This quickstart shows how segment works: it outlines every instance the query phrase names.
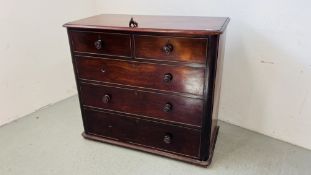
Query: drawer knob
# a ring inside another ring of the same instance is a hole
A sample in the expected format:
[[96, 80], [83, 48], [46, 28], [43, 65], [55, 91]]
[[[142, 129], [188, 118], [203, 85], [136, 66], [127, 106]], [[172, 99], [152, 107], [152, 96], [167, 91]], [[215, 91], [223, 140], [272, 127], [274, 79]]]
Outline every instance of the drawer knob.
[[163, 109], [164, 112], [168, 112], [172, 111], [173, 107], [174, 106], [170, 103], [166, 103]]
[[101, 68], [101, 72], [104, 73], [106, 72], [106, 69], [105, 68]]
[[172, 142], [172, 134], [168, 133], [166, 134], [165, 135], [163, 139], [164, 143], [169, 144]]
[[171, 53], [173, 50], [173, 45], [168, 43], [165, 45], [164, 45], [162, 49], [165, 54], [167, 55], [171, 54]]
[[103, 102], [105, 103], [109, 103], [111, 99], [111, 96], [107, 94], [105, 94], [102, 99]]
[[167, 83], [172, 81], [173, 77], [172, 74], [168, 73], [167, 72], [164, 76], [163, 80]]
[[96, 49], [100, 50], [102, 47], [102, 40], [98, 40], [94, 42], [94, 47], [95, 45]]

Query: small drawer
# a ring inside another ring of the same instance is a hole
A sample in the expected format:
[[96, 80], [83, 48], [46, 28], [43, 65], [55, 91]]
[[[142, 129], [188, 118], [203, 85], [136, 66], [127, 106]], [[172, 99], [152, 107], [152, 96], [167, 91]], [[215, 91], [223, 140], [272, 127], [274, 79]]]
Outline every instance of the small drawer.
[[204, 80], [204, 76], [205, 68], [195, 68], [183, 66], [162, 65], [149, 63], [144, 63], [140, 62], [119, 60], [107, 59], [102, 59], [87, 57], [77, 57], [75, 58], [78, 75], [79, 79], [92, 80], [120, 84], [153, 89], [176, 92], [187, 93], [198, 95], [203, 95]]
[[207, 55], [207, 38], [195, 38], [173, 37], [155, 36], [135, 35], [134, 39], [135, 43], [135, 56], [139, 58], [145, 58], [170, 61], [178, 61], [198, 63], [205, 63]]
[[132, 144], [136, 144], [147, 147], [164, 151], [176, 153], [193, 157], [199, 157], [200, 134], [200, 130], [194, 130], [176, 126], [132, 118], [121, 115], [95, 111], [84, 109], [85, 119], [85, 129], [87, 134], [95, 134], [95, 135]]
[[71, 30], [70, 35], [72, 41], [73, 49], [74, 52], [84, 53], [109, 55], [116, 56], [120, 56], [131, 57], [131, 52], [130, 35], [126, 34], [106, 33], [92, 32], [76, 31], [72, 31]]
[[93, 107], [111, 110], [138, 115], [144, 117], [164, 120], [182, 123], [198, 127], [202, 127], [201, 126], [203, 111], [203, 100], [199, 99], [184, 97], [173, 95], [167, 95], [124, 88], [104, 86], [102, 85], [93, 85], [84, 83], [80, 83], [80, 87], [83, 105]]

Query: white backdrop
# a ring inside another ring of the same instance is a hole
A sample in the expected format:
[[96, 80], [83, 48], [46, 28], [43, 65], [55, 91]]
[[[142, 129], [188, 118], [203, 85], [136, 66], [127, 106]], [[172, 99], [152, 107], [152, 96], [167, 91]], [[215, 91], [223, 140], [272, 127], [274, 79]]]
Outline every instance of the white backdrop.
[[311, 13], [310, 9], [311, 1], [303, 0], [258, 0], [254, 1], [238, 0], [234, 1], [224, 0], [195, 0], [191, 1], [171, 0], [159, 0], [155, 1], [137, 0], [125, 1], [97, 0], [89, 1], [85, 0], [51, 1], [44, 1], [34, 0], [22, 2], [8, 1], [4, 3], [0, 0], [1, 4], [0, 9], [1, 26], [0, 30], [0, 107], [0, 124], [31, 112], [43, 106], [65, 98], [76, 93], [65, 29], [60, 27], [65, 22], [94, 14], [106, 13], [168, 15], [221, 16], [227, 16], [232, 18], [228, 28], [221, 100], [220, 119], [303, 147], [311, 149], [311, 37], [309, 30], [311, 26]]
[[30, 0], [26, 1], [12, 0], [0, 0], [0, 125], [6, 123], [30, 113], [42, 107], [73, 95], [76, 94], [76, 90], [71, 62], [68, 40], [66, 34], [66, 29], [61, 26], [70, 20], [91, 15], [95, 13], [94, 4], [88, 1], [78, 0], [55, 0], [51, 1], [47, 0]]

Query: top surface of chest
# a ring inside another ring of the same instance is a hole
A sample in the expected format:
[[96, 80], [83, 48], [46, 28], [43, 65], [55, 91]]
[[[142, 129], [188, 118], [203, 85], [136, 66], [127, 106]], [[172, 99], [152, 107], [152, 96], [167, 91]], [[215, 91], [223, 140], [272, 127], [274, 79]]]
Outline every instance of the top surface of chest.
[[[217, 17], [179, 16], [162, 16], [140, 15], [125, 15], [107, 14], [99, 15], [83, 19], [67, 23], [63, 26], [70, 28], [80, 28], [99, 29], [116, 30], [120, 30], [136, 32], [153, 32], [168, 33], [166, 32], [179, 33], [205, 35], [220, 34], [224, 31], [229, 21], [229, 18], [223, 17]], [[129, 22], [132, 17], [138, 24], [138, 26], [134, 28], [129, 28]]]

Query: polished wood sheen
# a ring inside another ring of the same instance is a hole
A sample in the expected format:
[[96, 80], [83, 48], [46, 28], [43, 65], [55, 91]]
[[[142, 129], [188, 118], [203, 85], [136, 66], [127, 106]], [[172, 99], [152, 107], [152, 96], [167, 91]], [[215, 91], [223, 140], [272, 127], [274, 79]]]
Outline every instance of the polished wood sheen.
[[82, 83], [80, 88], [82, 96], [82, 103], [86, 106], [93, 107], [121, 112], [126, 113], [136, 114], [148, 118], [153, 118], [170, 121], [173, 121], [198, 127], [201, 127], [202, 122], [203, 106], [203, 100], [201, 99], [189, 98], [176, 95], [168, 95], [148, 92], [139, 90], [135, 90], [123, 88], [117, 88], [109, 86], [97, 85], [88, 84]]
[[89, 124], [86, 128], [86, 133], [98, 135], [99, 133], [101, 136], [128, 143], [132, 143], [138, 145], [143, 145], [151, 148], [160, 150], [164, 150], [178, 154], [194, 157], [198, 157], [199, 155], [200, 132], [197, 130], [187, 129], [171, 125], [148, 121], [148, 120], [137, 119], [128, 117], [118, 114], [109, 114], [104, 112], [100, 112], [88, 110], [84, 110], [85, 114], [87, 115], [86, 122]]
[[[183, 66], [175, 66], [164, 64], [159, 65], [159, 64], [137, 62], [133, 61], [128, 61], [112, 59], [88, 57], [82, 57], [78, 56], [75, 58], [79, 79], [85, 79], [106, 82], [134, 86], [138, 87], [142, 87], [175, 92], [188, 93], [198, 95], [203, 95], [203, 88], [205, 68], [195, 68]], [[171, 75], [171, 80], [166, 80], [168, 75]]]
[[73, 50], [76, 52], [84, 53], [97, 54], [109, 55], [120, 56], [124, 56], [131, 57], [131, 46], [130, 35], [126, 34], [109, 33], [101, 32], [91, 32], [77, 31], [73, 31], [72, 34]]
[[207, 38], [194, 38], [176, 37], [172, 37], [164, 36], [166, 37], [155, 36], [135, 35], [134, 38], [135, 52], [135, 56], [139, 58], [147, 58], [164, 60], [171, 61], [181, 61], [199, 63], [204, 64], [206, 60], [207, 48]]
[[167, 157], [206, 167], [211, 163], [219, 128], [217, 124], [219, 103], [226, 28], [230, 18], [214, 17], [161, 16], [127, 15], [118, 15], [104, 14], [68, 23], [64, 25], [67, 29], [76, 81], [78, 90], [84, 128], [83, 136], [88, 139], [134, 149]]
[[[229, 22], [229, 18], [223, 17], [211, 17], [189, 16], [164, 16], [142, 15], [133, 15], [111, 14], [103, 14], [67, 23], [63, 26], [70, 28], [98, 29], [107, 30], [117, 31], [138, 32], [152, 32], [162, 34], [179, 34], [202, 35], [217, 35], [221, 34], [225, 31], [226, 27]], [[138, 27], [133, 28], [128, 26], [131, 18], [132, 18], [138, 23]]]

